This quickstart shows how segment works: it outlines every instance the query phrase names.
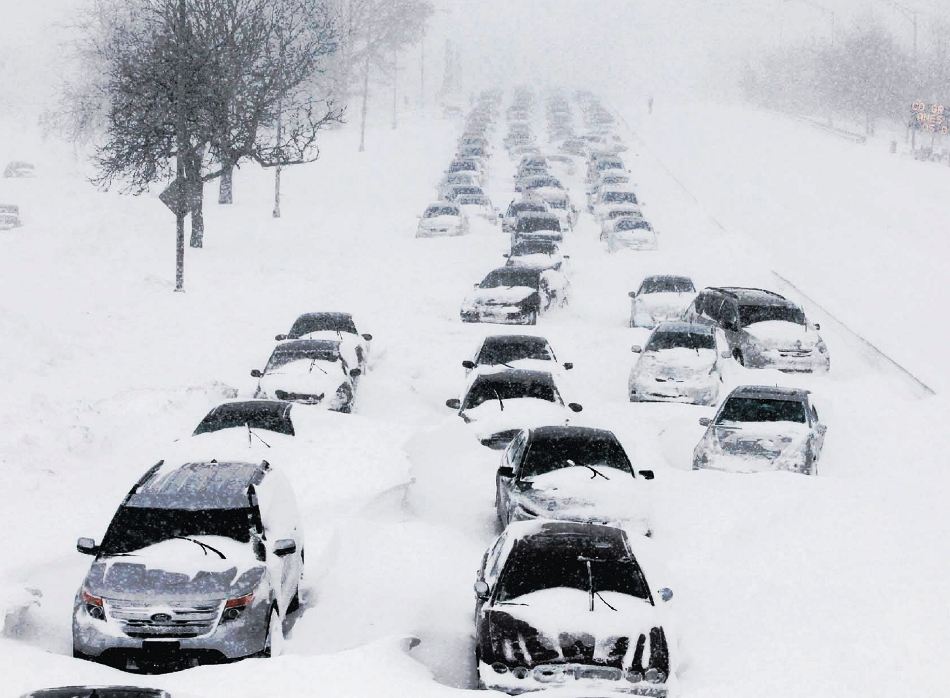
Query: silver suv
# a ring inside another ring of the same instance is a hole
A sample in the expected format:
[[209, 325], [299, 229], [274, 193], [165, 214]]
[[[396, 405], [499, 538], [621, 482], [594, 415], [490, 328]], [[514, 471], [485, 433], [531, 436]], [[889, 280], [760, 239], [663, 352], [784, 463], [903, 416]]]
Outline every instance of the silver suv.
[[789, 372], [827, 372], [830, 368], [830, 357], [827, 347], [818, 332], [820, 325], [808, 323], [801, 307], [777, 293], [763, 289], [732, 287], [710, 287], [700, 292], [683, 314], [687, 322], [711, 324], [720, 328], [725, 332], [730, 351], [738, 363], [750, 368], [771, 368]]
[[294, 494], [288, 481], [267, 463], [215, 462], [157, 463], [143, 476], [124, 499], [99, 545], [89, 538], [79, 538], [77, 550], [96, 557], [75, 598], [73, 617], [74, 656], [129, 669], [145, 669], [157, 665], [224, 661], [279, 652], [283, 638], [282, 618], [297, 607], [304, 558], [303, 541]]

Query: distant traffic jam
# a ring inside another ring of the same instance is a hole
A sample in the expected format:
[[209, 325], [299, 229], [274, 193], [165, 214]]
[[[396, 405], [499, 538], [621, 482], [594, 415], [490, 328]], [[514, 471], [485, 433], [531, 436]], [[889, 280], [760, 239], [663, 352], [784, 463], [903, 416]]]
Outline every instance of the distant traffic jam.
[[[567, 685], [586, 691], [609, 689], [635, 695], [665, 696], [675, 681], [678, 656], [661, 608], [674, 592], [654, 585], [638, 548], [651, 535], [650, 486], [657, 473], [636, 464], [612, 430], [568, 423], [584, 407], [573, 399], [566, 378], [583, 357], [565, 356], [536, 330], [550, 313], [572, 302], [571, 258], [561, 250], [583, 216], [596, 221], [604, 254], [635, 255], [658, 248], [661, 240], [643, 209], [623, 153], [628, 152], [613, 114], [591, 92], [541, 93], [519, 87], [507, 103], [501, 91], [485, 91], [472, 104], [452, 158], [418, 220], [415, 244], [472, 234], [478, 225], [510, 238], [506, 254], [459, 299], [459, 322], [500, 326], [482, 337], [471, 355], [459, 356], [461, 388], [444, 402], [480, 444], [500, 453], [494, 484], [498, 537], [476, 561], [473, 658], [480, 687], [514, 694]], [[286, 617], [298, 610], [306, 557], [305, 538], [291, 480], [279, 462], [249, 459], [247, 445], [313, 438], [307, 417], [315, 411], [358, 412], [361, 382], [372, 379], [373, 334], [349, 313], [323, 308], [300, 308], [301, 314], [250, 374], [257, 382], [252, 394], [217, 406], [136, 482], [118, 508], [102, 539], [80, 537], [76, 549], [93, 560], [74, 597], [72, 636], [74, 656], [129, 671], [148, 672], [277, 655], [283, 647]], [[826, 429], [810, 391], [788, 385], [741, 385], [725, 391], [723, 375], [731, 366], [824, 374], [830, 370], [830, 354], [818, 330], [797, 304], [770, 290], [729, 286], [697, 289], [690, 277], [655, 268], [630, 295], [629, 327], [650, 331], [645, 343], [632, 345], [627, 394], [631, 403], [692, 403], [716, 408], [693, 452], [692, 468], [745, 473], [778, 470], [817, 476]], [[502, 148], [514, 166], [514, 198], [502, 207], [488, 197], [484, 186]], [[572, 191], [563, 182], [582, 175], [585, 191]], [[541, 117], [547, 126], [542, 138], [534, 126]]]

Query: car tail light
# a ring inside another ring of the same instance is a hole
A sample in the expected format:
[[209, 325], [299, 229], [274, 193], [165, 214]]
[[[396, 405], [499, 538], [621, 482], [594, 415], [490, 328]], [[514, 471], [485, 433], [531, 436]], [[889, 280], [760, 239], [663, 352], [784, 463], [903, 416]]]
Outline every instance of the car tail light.
[[105, 615], [102, 597], [98, 597], [83, 589], [81, 593], [81, 598], [85, 609], [88, 615], [93, 618], [99, 620], [105, 620]]

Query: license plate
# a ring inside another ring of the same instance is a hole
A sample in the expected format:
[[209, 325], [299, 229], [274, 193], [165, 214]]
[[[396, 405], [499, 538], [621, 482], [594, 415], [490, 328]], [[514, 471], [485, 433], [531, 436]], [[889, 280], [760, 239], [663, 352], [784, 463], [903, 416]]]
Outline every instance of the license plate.
[[179, 652], [182, 644], [178, 641], [146, 640], [142, 644], [142, 648], [145, 653], [155, 655], [166, 655]]

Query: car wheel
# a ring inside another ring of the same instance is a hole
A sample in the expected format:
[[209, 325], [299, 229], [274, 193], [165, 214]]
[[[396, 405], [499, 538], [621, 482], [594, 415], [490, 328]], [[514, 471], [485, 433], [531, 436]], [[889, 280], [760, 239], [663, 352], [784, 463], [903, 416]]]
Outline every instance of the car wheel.
[[267, 658], [280, 656], [282, 652], [284, 639], [282, 622], [275, 604], [271, 609], [268, 621], [268, 625], [267, 634], [261, 656]]

